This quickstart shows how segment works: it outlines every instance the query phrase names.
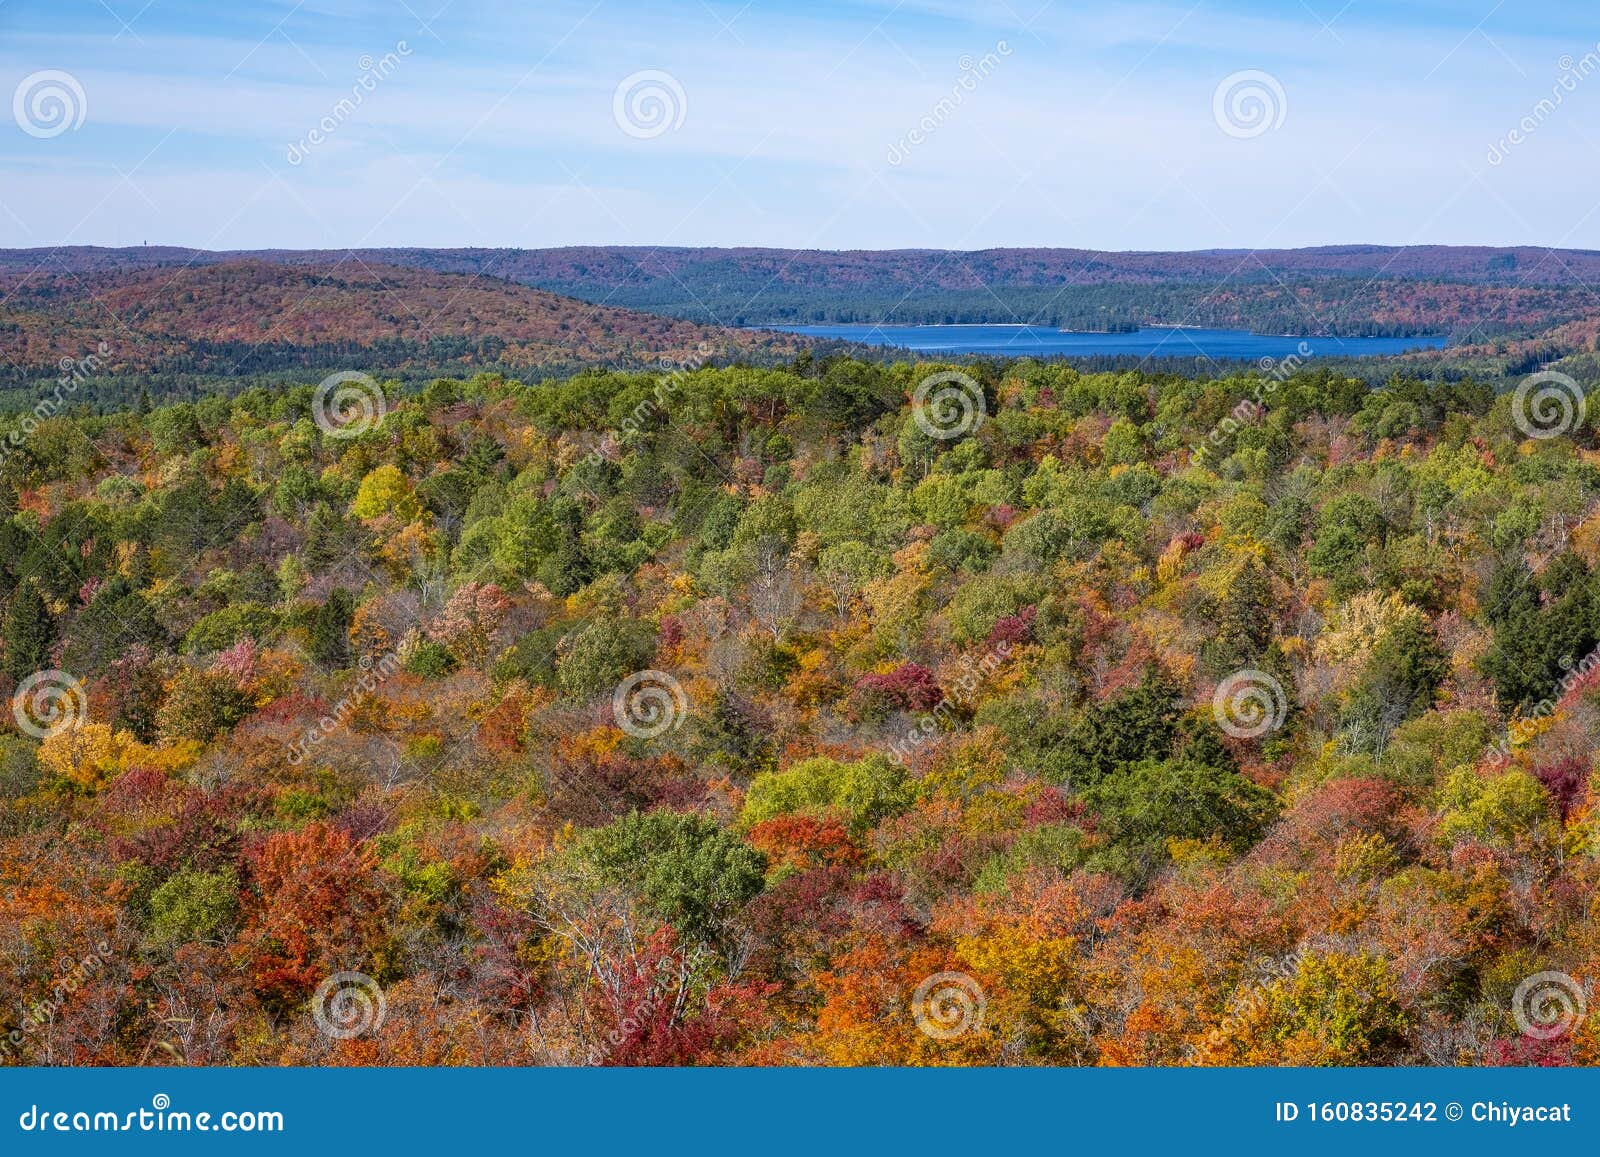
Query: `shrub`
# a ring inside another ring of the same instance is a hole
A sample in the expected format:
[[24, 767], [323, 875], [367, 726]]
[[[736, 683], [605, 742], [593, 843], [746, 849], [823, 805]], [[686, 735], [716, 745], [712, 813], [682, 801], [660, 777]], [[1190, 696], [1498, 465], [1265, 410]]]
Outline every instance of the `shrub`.
[[856, 687], [858, 710], [864, 718], [879, 718], [888, 712], [898, 710], [924, 712], [932, 710], [944, 699], [944, 695], [929, 669], [915, 663], [905, 663], [889, 673], [868, 675], [859, 680]]
[[430, 640], [423, 640], [407, 655], [402, 668], [409, 673], [425, 678], [440, 678], [451, 673], [457, 666], [456, 658], [444, 644]]
[[574, 855], [592, 865], [608, 882], [638, 886], [654, 915], [673, 924], [683, 935], [703, 940], [720, 940], [728, 918], [762, 890], [767, 860], [709, 817], [665, 811], [633, 814], [584, 834], [574, 848]]
[[823, 757], [808, 759], [784, 771], [763, 774], [751, 782], [742, 815], [743, 822], [751, 826], [784, 814], [825, 814], [833, 811], [843, 815], [853, 836], [860, 836], [884, 819], [907, 811], [915, 802], [919, 792], [904, 770], [883, 755], [875, 754], [851, 764]]
[[168, 948], [187, 942], [208, 939], [233, 922], [237, 911], [239, 881], [231, 867], [214, 872], [180, 871], [156, 888], [150, 899], [150, 934], [157, 943]]

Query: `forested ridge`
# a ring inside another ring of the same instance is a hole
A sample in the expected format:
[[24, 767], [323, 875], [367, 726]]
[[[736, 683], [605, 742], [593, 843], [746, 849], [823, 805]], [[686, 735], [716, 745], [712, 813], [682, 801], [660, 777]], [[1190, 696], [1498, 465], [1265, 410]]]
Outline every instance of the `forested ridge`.
[[0, 739], [0, 1056], [9, 1064], [1592, 1064], [1600, 1041], [1582, 1011], [1600, 960], [1593, 778], [1600, 612], [1600, 450], [1582, 399], [1559, 429], [1530, 428], [1524, 394], [1396, 377], [1381, 389], [1326, 371], [1202, 380], [1042, 365], [882, 365], [804, 356], [787, 367], [584, 373], [534, 387], [490, 374], [406, 391], [361, 375], [131, 412], [35, 414], [0, 426], [0, 675], [13, 704]]
[[62, 365], [98, 349], [94, 376], [79, 399], [106, 409], [120, 408], [143, 393], [159, 401], [194, 401], [204, 391], [296, 371], [309, 380], [352, 364], [422, 380], [439, 373], [506, 372], [564, 374], [595, 366], [632, 370], [690, 361], [791, 357], [808, 343], [789, 335], [743, 332], [566, 298], [498, 278], [428, 272], [352, 260], [312, 266], [237, 260], [188, 266], [121, 269], [80, 275], [58, 258], [0, 281], [0, 387], [34, 387]]
[[[258, 337], [284, 320], [275, 309], [246, 309], [251, 298], [211, 287], [212, 269], [281, 270], [291, 286], [295, 277], [382, 284], [348, 308], [329, 290], [336, 331], [355, 312], [394, 310], [389, 329], [429, 327], [479, 333], [520, 320], [506, 305], [518, 284], [584, 301], [618, 317], [623, 307], [715, 327], [815, 323], [1023, 323], [1086, 331], [1127, 330], [1153, 325], [1188, 325], [1310, 335], [1371, 336], [1446, 335], [1465, 345], [1524, 339], [1594, 315], [1600, 253], [1547, 248], [1353, 245], [1293, 250], [1218, 250], [1187, 252], [1110, 252], [1047, 248], [869, 251], [601, 246], [550, 248], [400, 248], [221, 252], [164, 247], [0, 250], [0, 289], [41, 280], [80, 303], [102, 327], [107, 319], [92, 298], [138, 300], [158, 289], [162, 312], [179, 290], [199, 296], [210, 308], [211, 337]], [[283, 294], [292, 330], [312, 323], [301, 294]], [[636, 317], [618, 328], [629, 335], [668, 323]], [[510, 368], [539, 364], [528, 350]]]

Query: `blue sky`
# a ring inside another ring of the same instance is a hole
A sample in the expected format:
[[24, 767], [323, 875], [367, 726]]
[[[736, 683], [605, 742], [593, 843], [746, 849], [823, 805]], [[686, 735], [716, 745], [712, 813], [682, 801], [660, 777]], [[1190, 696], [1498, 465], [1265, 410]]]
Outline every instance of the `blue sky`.
[[[1346, 242], [1600, 245], [1600, 21], [1591, 2], [1477, 0], [1088, 3], [1032, 0], [833, 0], [829, 2], [556, 0], [519, 4], [478, 0], [0, 0], [0, 95], [13, 94], [12, 118], [0, 120], [0, 246], [166, 243], [216, 248], [423, 245], [703, 244], [835, 248], [1074, 246], [1112, 249], [1263, 248]], [[67, 100], [67, 128], [26, 99], [52, 84]]]

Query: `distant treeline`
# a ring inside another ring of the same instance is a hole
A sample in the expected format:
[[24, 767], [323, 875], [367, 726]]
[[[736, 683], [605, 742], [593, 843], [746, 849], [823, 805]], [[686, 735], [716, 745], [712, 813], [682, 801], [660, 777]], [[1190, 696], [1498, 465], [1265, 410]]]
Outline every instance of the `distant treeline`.
[[1455, 332], [1474, 325], [1481, 338], [1516, 333], [1520, 327], [1499, 322], [1483, 324], [1467, 311], [1444, 307], [1424, 316], [1387, 321], [1362, 314], [1356, 305], [1363, 287], [1359, 283], [1327, 282], [1301, 287], [1300, 294], [1262, 292], [1221, 294], [1217, 286], [1126, 284], [1045, 288], [904, 289], [823, 285], [807, 288], [717, 280], [703, 283], [653, 282], [615, 286], [576, 280], [547, 284], [556, 293], [705, 323], [737, 326], [827, 324], [1030, 324], [1080, 332], [1132, 332], [1151, 325], [1180, 324], [1278, 334], [1322, 334], [1341, 337], [1412, 337]]

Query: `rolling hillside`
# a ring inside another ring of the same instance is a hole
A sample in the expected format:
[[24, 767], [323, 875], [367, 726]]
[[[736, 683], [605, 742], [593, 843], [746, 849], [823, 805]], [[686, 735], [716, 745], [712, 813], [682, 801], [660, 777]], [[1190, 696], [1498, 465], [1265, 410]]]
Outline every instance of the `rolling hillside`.
[[362, 264], [494, 277], [596, 303], [645, 310], [708, 324], [739, 325], [786, 322], [1032, 322], [1075, 329], [1122, 329], [1163, 322], [1300, 333], [1385, 334], [1449, 333], [1465, 341], [1524, 336], [1599, 312], [1600, 252], [1535, 248], [1351, 245], [1298, 250], [1114, 253], [1075, 249], [1007, 249], [967, 252], [924, 250], [828, 252], [753, 248], [574, 247], [553, 249], [465, 249], [271, 250], [231, 254], [163, 247], [0, 251], [0, 282], [36, 270], [78, 275], [173, 266], [199, 267], [242, 260], [325, 269], [354, 258]]
[[12, 380], [24, 380], [104, 346], [108, 373], [169, 373], [226, 376], [284, 369], [348, 368], [466, 372], [501, 367], [517, 372], [554, 371], [592, 365], [634, 367], [712, 359], [758, 359], [792, 354], [804, 346], [800, 339], [745, 333], [574, 300], [495, 278], [414, 270], [348, 259], [313, 265], [288, 265], [252, 260], [126, 269], [58, 268], [0, 277], [0, 341]]

